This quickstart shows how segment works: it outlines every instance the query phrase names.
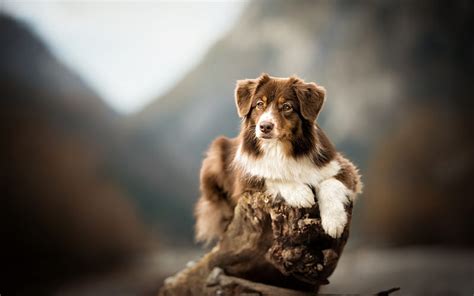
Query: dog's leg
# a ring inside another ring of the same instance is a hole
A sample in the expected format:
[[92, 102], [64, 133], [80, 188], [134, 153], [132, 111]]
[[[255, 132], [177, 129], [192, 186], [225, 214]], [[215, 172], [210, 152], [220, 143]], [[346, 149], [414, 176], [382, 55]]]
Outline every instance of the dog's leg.
[[317, 187], [317, 196], [321, 219], [322, 227], [328, 235], [334, 238], [337, 238], [341, 236], [347, 223], [348, 219], [347, 213], [345, 209], [345, 204], [349, 202], [353, 198], [354, 192], [350, 190], [340, 181], [335, 178], [330, 178], [320, 183]]

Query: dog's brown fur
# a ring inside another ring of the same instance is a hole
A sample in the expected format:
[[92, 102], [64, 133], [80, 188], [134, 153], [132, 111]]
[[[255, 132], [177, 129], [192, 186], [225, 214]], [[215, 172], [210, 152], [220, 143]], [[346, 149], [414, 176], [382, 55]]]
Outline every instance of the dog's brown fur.
[[283, 144], [285, 156], [298, 160], [306, 157], [310, 158], [315, 167], [323, 167], [334, 159], [338, 160], [341, 168], [335, 178], [343, 183], [346, 187], [355, 192], [361, 191], [359, 177], [356, 167], [336, 151], [333, 145], [315, 121], [321, 109], [325, 99], [325, 89], [313, 83], [307, 83], [296, 77], [284, 78], [274, 78], [264, 74], [258, 78], [238, 81], [235, 93], [235, 98], [239, 116], [243, 119], [240, 133], [238, 137], [231, 139], [220, 137], [213, 142], [203, 163], [201, 171], [201, 188], [202, 195], [195, 208], [195, 214], [197, 219], [196, 228], [196, 237], [198, 241], [209, 241], [220, 236], [228, 225], [233, 215], [233, 210], [242, 192], [265, 191], [265, 179], [261, 177], [249, 176], [233, 161], [241, 144], [241, 153], [245, 153], [257, 160], [264, 152], [261, 145], [261, 140], [256, 136], [255, 127], [264, 110], [271, 108], [277, 122], [276, 138]]

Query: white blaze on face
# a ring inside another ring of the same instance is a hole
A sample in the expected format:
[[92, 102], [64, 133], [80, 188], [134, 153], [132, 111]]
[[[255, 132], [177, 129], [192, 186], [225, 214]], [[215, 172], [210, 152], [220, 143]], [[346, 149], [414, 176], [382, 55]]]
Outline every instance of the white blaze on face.
[[276, 121], [271, 106], [269, 106], [265, 112], [261, 115], [257, 123], [255, 128], [256, 136], [260, 138], [262, 135], [262, 133], [260, 129], [260, 124], [263, 122], [270, 122], [274, 124], [274, 128], [273, 131], [275, 131], [277, 127], [276, 125]]

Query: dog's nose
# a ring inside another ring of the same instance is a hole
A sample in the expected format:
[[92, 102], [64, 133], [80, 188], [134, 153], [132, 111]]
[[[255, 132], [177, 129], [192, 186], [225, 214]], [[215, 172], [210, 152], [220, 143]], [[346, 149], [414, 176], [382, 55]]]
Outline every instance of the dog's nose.
[[259, 127], [261, 132], [266, 134], [272, 131], [272, 130], [274, 126], [274, 124], [270, 122], [266, 121], [261, 123], [260, 123]]

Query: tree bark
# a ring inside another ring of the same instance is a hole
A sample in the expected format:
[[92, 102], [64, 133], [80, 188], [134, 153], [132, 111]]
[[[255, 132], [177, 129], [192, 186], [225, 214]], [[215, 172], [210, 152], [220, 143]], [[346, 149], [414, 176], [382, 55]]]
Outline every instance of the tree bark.
[[335, 240], [323, 232], [317, 204], [311, 208], [294, 208], [287, 205], [282, 201], [276, 201], [262, 193], [242, 194], [234, 212], [234, 216], [222, 238], [214, 248], [197, 262], [166, 280], [159, 295], [239, 295], [243, 293], [249, 295], [312, 295], [318, 291], [320, 285], [329, 284], [328, 278], [334, 271], [348, 237], [352, 208], [352, 204], [347, 207], [349, 221], [341, 237]]

